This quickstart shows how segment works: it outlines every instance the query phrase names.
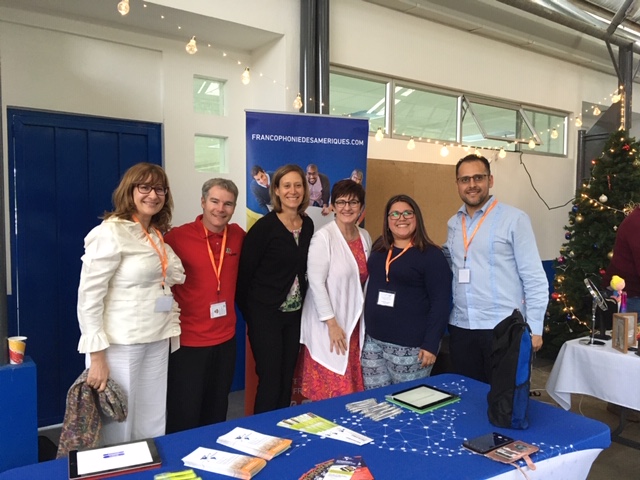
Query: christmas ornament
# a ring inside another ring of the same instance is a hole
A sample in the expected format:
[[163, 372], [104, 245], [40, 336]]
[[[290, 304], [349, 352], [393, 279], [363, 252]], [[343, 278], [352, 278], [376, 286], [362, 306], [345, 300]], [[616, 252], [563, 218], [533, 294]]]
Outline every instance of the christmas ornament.
[[600, 203], [606, 203], [608, 201], [608, 197], [606, 195], [602, 194], [599, 198]]
[[630, 149], [630, 145], [628, 144], [626, 144], [622, 146], [622, 149], [626, 151], [629, 151]]
[[570, 251], [569, 253], [569, 257], [573, 258], [575, 257], [575, 253], [574, 251]]
[[570, 234], [572, 233], [568, 232], [566, 233], [565, 234], [565, 239], [570, 240], [572, 235]]
[[554, 300], [559, 300], [557, 299], [561, 296], [556, 292], [553, 292], [551, 295], [551, 298]]
[[575, 213], [577, 213], [579, 209], [580, 208], [576, 205], [575, 204], [572, 208], [572, 211]]
[[599, 271], [600, 275], [605, 275], [606, 271], [605, 269], [600, 269]]
[[609, 251], [607, 255], [608, 259], [611, 259], [613, 256], [613, 251]]
[[580, 223], [581, 222], [585, 219], [584, 218], [581, 214], [577, 214], [575, 218], [576, 222]]
[[636, 159], [632, 162], [632, 165], [635, 167], [640, 167], [640, 160]]
[[561, 256], [557, 258], [558, 263], [560, 264], [564, 264], [566, 260], [567, 259], [563, 256]]
[[544, 328], [544, 332], [546, 333], [550, 333], [550, 329], [551, 330], [549, 325], [546, 325]]
[[598, 249], [599, 247], [598, 243], [594, 243], [593, 246], [594, 249]]
[[619, 226], [614, 225], [613, 228], [614, 231], [617, 231], [618, 227]]
[[567, 314], [566, 317], [567, 320], [571, 320], [572, 316], [571, 318], [571, 314]]

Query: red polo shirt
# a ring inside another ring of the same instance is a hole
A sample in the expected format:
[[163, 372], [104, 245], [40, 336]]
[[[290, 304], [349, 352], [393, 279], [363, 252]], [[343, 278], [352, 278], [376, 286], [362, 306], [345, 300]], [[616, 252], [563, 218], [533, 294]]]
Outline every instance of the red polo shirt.
[[[235, 295], [240, 253], [245, 233], [237, 224], [228, 224], [226, 245], [221, 274], [221, 291], [217, 293], [218, 281], [211, 262], [206, 242], [210, 244], [217, 267], [219, 263], [223, 235], [207, 231], [206, 237], [201, 214], [195, 221], [170, 230], [164, 237], [166, 243], [170, 245], [181, 260], [185, 270], [186, 280], [184, 284], [172, 286], [172, 291], [180, 308], [181, 332], [181, 345], [193, 347], [201, 347], [217, 345], [229, 340], [235, 335], [236, 314], [235, 309]], [[223, 317], [211, 318], [210, 313], [211, 304], [226, 301], [227, 315]]]

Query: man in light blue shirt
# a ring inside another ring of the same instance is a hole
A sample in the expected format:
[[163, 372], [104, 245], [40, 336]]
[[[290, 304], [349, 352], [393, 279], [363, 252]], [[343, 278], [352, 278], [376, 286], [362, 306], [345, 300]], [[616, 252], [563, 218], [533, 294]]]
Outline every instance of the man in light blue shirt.
[[543, 323], [548, 301], [548, 283], [538, 251], [533, 231], [528, 216], [520, 210], [497, 201], [489, 192], [494, 183], [488, 159], [469, 154], [456, 164], [456, 181], [459, 195], [464, 203], [460, 209], [448, 222], [447, 248], [451, 257], [453, 276], [453, 307], [449, 322], [451, 360], [457, 373], [488, 383], [490, 379], [490, 358], [493, 328], [516, 309], [520, 310], [530, 326], [533, 334], [532, 343], [535, 352], [542, 346]]

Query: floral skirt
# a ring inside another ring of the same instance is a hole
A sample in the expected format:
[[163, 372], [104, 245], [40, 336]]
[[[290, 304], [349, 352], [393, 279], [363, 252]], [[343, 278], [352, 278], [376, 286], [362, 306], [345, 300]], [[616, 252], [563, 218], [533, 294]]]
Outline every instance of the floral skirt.
[[302, 379], [301, 392], [307, 398], [314, 401], [341, 396], [355, 392], [363, 391], [364, 387], [360, 359], [359, 328], [357, 324], [352, 333], [349, 344], [347, 368], [344, 375], [340, 375], [324, 367], [313, 360], [306, 346], [303, 346], [301, 359], [302, 363]]

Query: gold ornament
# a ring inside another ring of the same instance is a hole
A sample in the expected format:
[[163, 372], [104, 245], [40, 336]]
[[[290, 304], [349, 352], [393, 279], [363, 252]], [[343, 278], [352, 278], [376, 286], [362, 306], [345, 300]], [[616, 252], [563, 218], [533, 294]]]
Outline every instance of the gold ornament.
[[550, 333], [551, 330], [549, 325], [546, 325], [544, 328], [545, 333]]
[[607, 255], [608, 259], [612, 259], [614, 253], [613, 251], [609, 251]]
[[576, 222], [580, 223], [581, 222], [585, 219], [584, 218], [581, 214], [577, 214], [575, 217]]

